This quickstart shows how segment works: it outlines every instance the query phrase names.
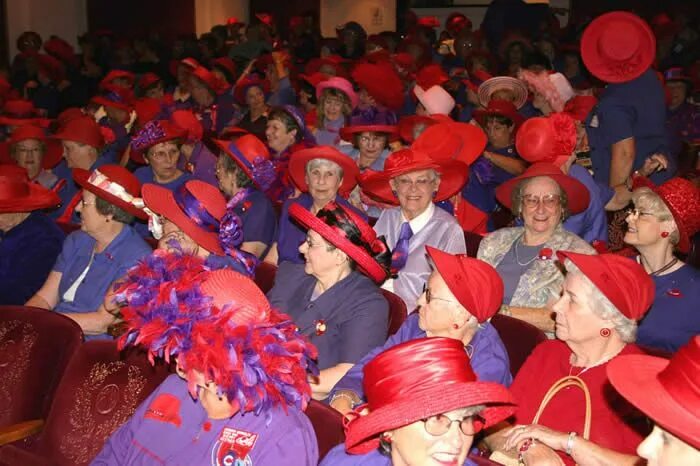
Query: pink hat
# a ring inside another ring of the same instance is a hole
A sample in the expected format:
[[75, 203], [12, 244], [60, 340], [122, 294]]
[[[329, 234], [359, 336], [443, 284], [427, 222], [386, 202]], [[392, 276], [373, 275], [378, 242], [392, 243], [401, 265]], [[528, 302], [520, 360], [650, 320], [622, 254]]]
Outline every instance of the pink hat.
[[549, 74], [545, 72], [536, 73], [528, 70], [521, 70], [518, 75], [519, 79], [525, 82], [531, 90], [543, 96], [554, 111], [559, 112], [563, 111], [567, 102], [574, 97], [575, 93], [567, 78], [561, 73], [553, 73]]
[[455, 107], [455, 101], [449, 93], [442, 87], [438, 85], [434, 85], [427, 90], [423, 90], [420, 86], [416, 85], [413, 90], [419, 101], [429, 114], [438, 114], [449, 115]]
[[339, 90], [346, 94], [350, 101], [353, 109], [359, 104], [359, 99], [353, 88], [352, 84], [347, 79], [340, 77], [332, 77], [321, 82], [316, 86], [316, 97], [320, 99], [322, 93], [325, 89], [330, 88]]

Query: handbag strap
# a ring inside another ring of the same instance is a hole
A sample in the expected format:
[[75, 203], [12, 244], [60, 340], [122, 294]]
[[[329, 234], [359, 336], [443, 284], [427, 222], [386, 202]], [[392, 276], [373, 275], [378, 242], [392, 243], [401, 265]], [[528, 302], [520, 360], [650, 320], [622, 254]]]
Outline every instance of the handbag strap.
[[545, 395], [537, 411], [533, 420], [533, 424], [537, 424], [542, 413], [554, 396], [563, 389], [570, 387], [578, 387], [583, 391], [585, 400], [585, 415], [584, 428], [582, 437], [588, 441], [590, 434], [592, 412], [591, 409], [591, 399], [589, 390], [585, 382], [580, 378], [576, 376], [566, 376], [556, 381], [550, 388]]

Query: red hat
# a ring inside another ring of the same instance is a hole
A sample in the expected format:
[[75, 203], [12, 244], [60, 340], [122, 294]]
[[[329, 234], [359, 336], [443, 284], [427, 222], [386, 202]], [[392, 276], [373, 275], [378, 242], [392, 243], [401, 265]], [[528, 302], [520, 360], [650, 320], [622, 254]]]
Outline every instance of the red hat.
[[227, 57], [219, 57], [212, 60], [211, 63], [212, 68], [216, 67], [224, 71], [225, 75], [226, 73], [230, 79], [235, 79], [236, 75], [236, 66], [233, 60]]
[[103, 106], [116, 108], [124, 111], [128, 113], [133, 110], [133, 102], [134, 98], [133, 91], [130, 89], [111, 85], [108, 87], [103, 87], [103, 93], [92, 98], [92, 102]]
[[126, 79], [128, 82], [130, 87], [133, 87], [136, 79], [134, 73], [128, 71], [122, 70], [112, 70], [99, 82], [99, 88], [102, 90], [112, 90], [113, 86], [112, 82], [117, 79]]
[[691, 239], [700, 229], [700, 190], [689, 180], [679, 177], [675, 177], [658, 186], [650, 187], [663, 201], [670, 211], [677, 226], [679, 234], [679, 241], [677, 247], [682, 253], [687, 253], [690, 249]]
[[319, 100], [322, 94], [325, 89], [335, 89], [344, 93], [348, 98], [353, 109], [358, 105], [358, 97], [353, 88], [352, 84], [347, 79], [340, 77], [331, 77], [322, 81], [316, 87], [316, 96]]
[[512, 193], [521, 181], [529, 178], [540, 177], [548, 177], [553, 179], [567, 195], [568, 201], [568, 209], [573, 215], [583, 211], [587, 208], [590, 201], [590, 194], [587, 188], [580, 182], [574, 178], [564, 174], [560, 168], [550, 163], [539, 162], [533, 164], [522, 174], [503, 183], [496, 188], [496, 197], [500, 203], [512, 210]]
[[31, 182], [28, 178], [27, 172], [24, 168], [14, 165], [0, 165], [0, 213], [9, 213], [26, 212], [53, 207], [58, 205], [61, 201], [56, 193], [36, 183]]
[[595, 96], [581, 95], [577, 95], [568, 101], [565, 106], [564, 111], [573, 117], [577, 121], [584, 122], [590, 112], [595, 106], [599, 100]]
[[645, 21], [632, 13], [620, 11], [616, 11], [601, 15], [593, 20], [584, 31], [581, 41], [581, 53], [583, 61], [590, 72], [600, 80], [610, 83], [620, 83], [630, 81], [638, 77], [648, 69], [654, 61], [656, 52], [656, 42], [653, 32]]
[[134, 111], [136, 111], [138, 128], [140, 128], [150, 121], [156, 119], [161, 111], [161, 102], [159, 99], [146, 97], [143, 97], [134, 101], [133, 104]]
[[0, 115], [0, 125], [11, 126], [18, 126], [28, 124], [37, 125], [43, 127], [48, 126], [49, 120], [40, 117], [37, 109], [36, 109], [31, 101], [18, 99], [16, 100], [9, 100], [6, 102]]
[[629, 319], [639, 321], [646, 313], [653, 303], [655, 294], [655, 286], [653, 280], [641, 265], [630, 259], [616, 254], [609, 254], [590, 255], [566, 251], [557, 251], [557, 257], [563, 263], [565, 258], [571, 260], [579, 269], [620, 312]]
[[249, 131], [246, 130], [237, 126], [228, 126], [223, 128], [219, 134], [219, 136], [221, 139], [226, 141], [237, 138], [243, 135], [249, 134]]
[[63, 154], [63, 149], [61, 144], [58, 140], [47, 138], [45, 131], [41, 128], [31, 125], [23, 125], [15, 128], [8, 141], [10, 146], [29, 139], [35, 139], [45, 144], [46, 150], [42, 159], [42, 167], [45, 169], [52, 169], [61, 161]]
[[553, 113], [546, 117], [536, 117], [526, 120], [519, 129], [516, 135], [516, 147], [518, 155], [529, 163], [541, 162], [550, 163], [560, 167], [563, 163], [567, 161], [574, 152], [577, 140], [577, 132], [574, 119], [566, 113]]
[[192, 76], [198, 79], [208, 87], [213, 93], [217, 95], [221, 94], [226, 91], [228, 85], [212, 72], [202, 66], [198, 66], [192, 70]]
[[[372, 227], [348, 207], [337, 204], [332, 200], [315, 215], [305, 208], [298, 204], [292, 204], [289, 209], [290, 217], [300, 223], [302, 227], [315, 231], [326, 240], [345, 253], [357, 264], [357, 268], [364, 274], [377, 283], [381, 283], [389, 277], [389, 264], [380, 264], [374, 257], [390, 251], [383, 236], [377, 237], [376, 233]], [[361, 245], [356, 244], [350, 240], [342, 228], [326, 224], [329, 214], [340, 222], [353, 224], [360, 232]]]
[[611, 383], [624, 397], [653, 420], [657, 424], [696, 449], [700, 449], [700, 336], [694, 336], [689, 343], [680, 348], [671, 360], [647, 355], [624, 355], [614, 359], [607, 365], [607, 373]]
[[156, 74], [151, 72], [147, 72], [142, 75], [138, 82], [138, 86], [142, 91], [147, 89], [155, 85], [160, 82], [162, 82], [162, 78]]
[[417, 72], [415, 80], [416, 84], [426, 91], [434, 86], [440, 86], [449, 80], [449, 77], [440, 65], [436, 64], [430, 64], [423, 67]]
[[135, 175], [122, 166], [116, 165], [105, 165], [91, 172], [76, 167], [72, 170], [73, 178], [81, 187], [91, 192], [102, 199], [141, 219], [147, 220], [149, 216], [143, 211], [144, 203], [140, 197], [141, 193], [141, 184]]
[[470, 30], [472, 27], [472, 21], [463, 14], [459, 12], [453, 12], [449, 14], [445, 21], [445, 28], [451, 35], [455, 36], [462, 30], [468, 27]]
[[92, 117], [86, 116], [76, 117], [67, 122], [54, 136], [55, 139], [72, 141], [91, 146], [99, 150], [103, 147], [105, 143], [100, 126], [95, 121]]
[[390, 109], [395, 110], [400, 109], [404, 101], [403, 85], [400, 78], [394, 69], [389, 63], [379, 64], [372, 64], [364, 63], [356, 66], [352, 73], [353, 80], [380, 104]]
[[57, 127], [60, 128], [64, 127], [68, 122], [76, 118], [86, 117], [86, 115], [81, 108], [75, 107], [71, 107], [64, 110], [57, 116], [56, 121]]
[[276, 180], [277, 174], [268, 149], [266, 145], [257, 137], [244, 131], [244, 135], [239, 137], [235, 141], [219, 140], [214, 140], [215, 144], [238, 165], [261, 191], [267, 192]]
[[504, 286], [501, 277], [491, 265], [483, 261], [461, 254], [453, 255], [427, 245], [426, 250], [436, 268], [452, 293], [470, 314], [474, 315], [480, 323], [487, 321], [499, 310], [503, 300]]
[[320, 72], [315, 72], [311, 74], [300, 74], [298, 77], [308, 83], [315, 88], [319, 84], [330, 77]]
[[417, 24], [424, 27], [431, 28], [436, 28], [440, 27], [440, 22], [437, 16], [427, 16], [423, 17], [419, 17]]
[[59, 60], [51, 55], [43, 54], [37, 55], [39, 71], [51, 81], [55, 83], [59, 83], [66, 79], [66, 72], [64, 64]]
[[172, 222], [200, 246], [214, 254], [222, 256], [226, 255], [221, 243], [218, 230], [221, 221], [226, 211], [226, 200], [218, 188], [198, 180], [189, 180], [175, 191], [153, 184], [144, 184], [143, 189], [143, 199], [148, 209]]
[[145, 156], [149, 148], [153, 147], [157, 144], [173, 140], [184, 139], [187, 133], [184, 129], [166, 120], [152, 120], [145, 124], [132, 139], [131, 144], [130, 158], [137, 163], [146, 164]]
[[513, 122], [516, 132], [525, 119], [518, 113], [515, 105], [512, 102], [504, 100], [490, 100], [486, 108], [484, 109], [478, 109], [474, 111], [473, 116], [475, 120], [477, 120], [482, 127], [486, 127], [486, 118], [492, 115], [496, 115], [508, 118]]
[[483, 130], [472, 124], [453, 122], [443, 122], [431, 126], [425, 129], [412, 144], [411, 148], [424, 152], [435, 159], [455, 160], [470, 166], [483, 152], [487, 143], [487, 138]]
[[430, 157], [428, 153], [411, 148], [406, 148], [393, 153], [386, 159], [383, 171], [379, 172], [367, 170], [360, 175], [360, 184], [364, 192], [371, 197], [388, 204], [399, 205], [399, 201], [392, 191], [389, 181], [400, 175], [416, 171], [432, 169], [439, 173], [440, 179], [438, 190], [434, 198], [435, 203], [449, 198], [460, 190], [466, 182], [468, 177], [468, 167], [464, 163], [454, 160], [437, 160]]
[[509, 391], [501, 385], [491, 382], [479, 382], [471, 366], [469, 358], [462, 343], [452, 338], [435, 337], [414, 339], [395, 346], [379, 354], [364, 367], [363, 387], [368, 403], [356, 409], [346, 427], [345, 447], [348, 452], [354, 454], [365, 454], [378, 448], [380, 434], [386, 431], [399, 428], [429, 417], [461, 408], [482, 405], [487, 407], [478, 416], [483, 419], [484, 427], [489, 427], [505, 419], [515, 412], [514, 401]]
[[186, 141], [191, 142], [201, 141], [204, 134], [204, 130], [201, 122], [191, 110], [175, 110], [170, 117], [170, 122], [181, 128], [186, 133], [185, 136]]
[[291, 179], [296, 186], [303, 192], [308, 192], [308, 187], [305, 179], [306, 175], [306, 167], [307, 163], [314, 159], [324, 159], [335, 163], [341, 167], [343, 171], [343, 180], [339, 190], [340, 193], [349, 193], [357, 184], [357, 177], [359, 174], [359, 169], [355, 161], [347, 155], [342, 153], [332, 146], [318, 146], [297, 151], [292, 154], [289, 161], [288, 170]]
[[524, 82], [515, 78], [507, 76], [496, 76], [486, 80], [479, 86], [477, 91], [480, 104], [484, 107], [488, 107], [492, 99], [492, 95], [497, 92], [503, 90], [510, 90], [514, 95], [514, 101], [512, 102], [516, 110], [522, 107], [527, 102], [528, 91]]
[[44, 42], [43, 47], [46, 52], [65, 63], [77, 66], [78, 62], [73, 46], [64, 40], [53, 35], [51, 38]]
[[449, 117], [441, 115], [432, 115], [428, 116], [424, 115], [411, 115], [402, 117], [399, 121], [398, 128], [400, 138], [407, 143], [412, 143], [416, 137], [416, 134], [420, 134], [428, 127], [436, 124], [442, 121], [452, 121]]
[[246, 76], [238, 81], [234, 88], [234, 97], [238, 104], [242, 105], [246, 105], [246, 95], [249, 88], [255, 86], [260, 87], [265, 94], [270, 93], [270, 84], [268, 80], [260, 78], [257, 74], [252, 74]]

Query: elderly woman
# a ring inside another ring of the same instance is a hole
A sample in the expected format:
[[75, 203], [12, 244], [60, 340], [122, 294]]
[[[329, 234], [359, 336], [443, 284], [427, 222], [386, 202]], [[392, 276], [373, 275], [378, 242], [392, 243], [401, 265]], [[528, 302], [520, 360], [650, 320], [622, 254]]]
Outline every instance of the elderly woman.
[[190, 90], [193, 102], [193, 110], [201, 122], [204, 129], [205, 133], [220, 132], [229, 122], [233, 117], [234, 112], [233, 99], [225, 93], [227, 87], [225, 81], [221, 80], [212, 72], [202, 66], [197, 66], [191, 71], [190, 78]]
[[314, 130], [314, 135], [319, 145], [336, 145], [340, 143], [341, 139], [339, 132], [346, 125], [353, 110], [358, 104], [358, 98], [353, 89], [352, 85], [347, 79], [339, 77], [332, 77], [316, 85], [316, 93], [318, 101], [316, 126]]
[[40, 211], [56, 205], [61, 201], [55, 193], [29, 180], [25, 169], [11, 165], [0, 165], [0, 233], [3, 237], [0, 246], [0, 305], [22, 305], [41, 287], [49, 274], [61, 249], [64, 235], [54, 222]]
[[289, 176], [302, 193], [300, 196], [286, 200], [281, 210], [277, 239], [266, 259], [267, 262], [280, 263], [287, 261], [301, 264], [303, 260], [298, 253], [298, 246], [304, 241], [305, 235], [304, 231], [290, 221], [289, 210], [292, 205], [299, 205], [315, 214], [322, 209], [331, 201], [345, 206], [350, 205], [341, 195], [351, 192], [357, 183], [358, 166], [349, 158], [331, 146], [320, 146], [314, 148], [302, 150], [294, 153], [289, 163]]
[[166, 120], [154, 120], [147, 123], [132, 139], [130, 157], [134, 162], [147, 165], [135, 170], [134, 174], [141, 183], [155, 184], [169, 190], [174, 190], [191, 178], [191, 174], [183, 172], [177, 165], [181, 156], [181, 147], [186, 135], [185, 130]]
[[637, 447], [637, 453], [648, 462], [649, 466], [666, 466], [700, 464], [700, 368], [697, 363], [700, 359], [700, 336], [696, 336], [670, 360], [646, 355], [622, 356], [609, 364], [607, 370], [611, 384], [630, 402], [651, 418], [655, 425], [653, 432]]
[[99, 308], [112, 281], [121, 277], [140, 259], [150, 254], [151, 249], [130, 225], [136, 217], [147, 219], [140, 196], [141, 186], [135, 176], [122, 167], [114, 165], [106, 165], [90, 172], [80, 169], [74, 169], [74, 179], [83, 188], [77, 208], [81, 221], [81, 230], [72, 233], [66, 238], [61, 252], [45, 283], [25, 304], [63, 313], [77, 322], [89, 338], [104, 336], [105, 328], [114, 320], [110, 314]]
[[[486, 439], [491, 449], [520, 459], [525, 465], [560, 464], [557, 459], [568, 465], [611, 464], [633, 466], [638, 458], [631, 456], [642, 437], [639, 429], [644, 427], [644, 419], [611, 390], [606, 373], [607, 364], [620, 356], [643, 353], [635, 344], [636, 323], [646, 312], [652, 302], [654, 293], [653, 283], [642, 267], [626, 258], [614, 254], [590, 255], [561, 251], [557, 256], [568, 272], [561, 297], [553, 306], [556, 317], [556, 340], [546, 342], [538, 346], [518, 372], [511, 389], [517, 403], [514, 428], [501, 427]], [[570, 381], [586, 386], [590, 395], [590, 414], [585, 414], [587, 410], [581, 389], [576, 386], [553, 391], [554, 386]], [[584, 426], [584, 421], [588, 415], [592, 421], [589, 433]]]
[[370, 350], [383, 343], [387, 336], [388, 318], [388, 305], [377, 285], [387, 278], [389, 271], [390, 252], [383, 238], [377, 236], [373, 229], [357, 214], [349, 208], [331, 202], [314, 214], [297, 203], [289, 208], [290, 216], [307, 230], [306, 240], [298, 248], [305, 260], [304, 264], [282, 263], [277, 273], [274, 286], [267, 295], [273, 306], [291, 315], [302, 334], [307, 335], [319, 350], [318, 363], [321, 370], [318, 380], [311, 385], [315, 398], [324, 399], [342, 376]]
[[248, 131], [261, 139], [264, 139], [267, 126], [268, 116], [270, 108], [266, 102], [266, 94], [270, 89], [270, 85], [268, 81], [260, 78], [254, 74], [248, 75], [244, 74], [239, 80], [235, 87], [234, 92], [236, 102], [247, 109], [245, 113], [242, 117], [235, 125]]
[[425, 255], [425, 246], [431, 246], [452, 254], [467, 253], [463, 232], [453, 216], [432, 204], [449, 198], [461, 188], [465, 182], [468, 170], [466, 165], [458, 161], [434, 160], [422, 151], [405, 149], [391, 154], [387, 160], [383, 172], [366, 171], [361, 178], [361, 187], [366, 194], [378, 201], [398, 207], [383, 210], [374, 227], [378, 234], [385, 236], [392, 250], [392, 274], [395, 278], [386, 282], [383, 287], [395, 293], [403, 299], [409, 310], [413, 310], [431, 271]]
[[589, 195], [584, 185], [563, 173], [557, 166], [536, 162], [524, 174], [501, 185], [496, 192], [498, 200], [512, 211], [515, 216], [522, 219], [523, 226], [499, 229], [483, 238], [476, 257], [493, 265], [504, 280], [504, 305], [500, 312], [526, 321], [549, 333], [554, 332], [554, 322], [551, 317], [551, 311], [545, 307], [551, 299], [559, 296], [564, 278], [558, 267], [550, 259], [557, 250], [566, 250], [594, 254], [595, 250], [581, 238], [563, 229], [562, 224], [569, 214], [582, 212], [588, 205]]
[[395, 335], [390, 336], [384, 345], [369, 352], [337, 383], [332, 392], [330, 405], [344, 414], [361, 403], [364, 396], [362, 389], [362, 369], [381, 352], [407, 341], [426, 337], [443, 337], [452, 338], [461, 342], [470, 358], [470, 364], [480, 380], [496, 382], [508, 387], [512, 381], [507, 352], [498, 334], [488, 320], [498, 311], [502, 300], [503, 284], [495, 269], [484, 262], [461, 255], [452, 255], [427, 246], [426, 250], [434, 268], [418, 302], [419, 311], [411, 314]]
[[8, 142], [10, 155], [17, 165], [25, 169], [30, 180], [48, 189], [52, 188], [58, 183], [59, 179], [51, 170], [62, 160], [62, 149], [60, 143], [54, 139], [47, 139], [44, 129], [31, 125], [24, 125], [16, 128], [13, 132]]
[[393, 347], [381, 353], [364, 367], [364, 384], [368, 403], [352, 413], [346, 429], [347, 433], [345, 443], [330, 451], [322, 462], [321, 466], [391, 466], [474, 465], [467, 457], [475, 436], [483, 429], [498, 423], [514, 412], [512, 397], [506, 388], [497, 383], [481, 381], [472, 369], [469, 357], [460, 342], [451, 338], [418, 338]]
[[[317, 443], [311, 423], [303, 413], [311, 396], [306, 371], [313, 371], [315, 350], [296, 330], [289, 317], [272, 310], [265, 297], [249, 278], [229, 270], [202, 271], [201, 261], [184, 257], [169, 270], [152, 262], [144, 262], [130, 272], [117, 291], [125, 306], [122, 311], [128, 330], [119, 342], [121, 346], [137, 344], [146, 348], [150, 357], [175, 358], [177, 373], [170, 376], [143, 402], [130, 419], [111, 435], [92, 464], [134, 466], [149, 463], [188, 464], [288, 464], [298, 466], [314, 466], [318, 460]], [[142, 280], [143, 276], [152, 277], [147, 281]]]
[[700, 334], [700, 316], [697, 311], [700, 300], [700, 272], [695, 268], [686, 264], [674, 255], [674, 249], [683, 254], [689, 253], [692, 236], [700, 229], [700, 190], [690, 181], [679, 178], [673, 178], [660, 186], [642, 187], [635, 190], [633, 196], [634, 207], [627, 216], [628, 229], [623, 240], [637, 249], [639, 255], [636, 259], [653, 279], [656, 290], [654, 302], [649, 312], [640, 324], [637, 340], [639, 344], [671, 352], [675, 352], [695, 335]]
[[272, 186], [276, 178], [274, 167], [270, 159], [270, 155], [265, 145], [254, 135], [245, 135], [234, 141], [214, 140], [220, 150], [216, 171], [220, 189], [228, 199], [227, 209], [233, 212], [241, 219], [243, 231], [243, 240], [240, 249], [259, 258], [264, 257], [272, 244], [276, 235], [277, 219], [272, 203], [266, 194]]

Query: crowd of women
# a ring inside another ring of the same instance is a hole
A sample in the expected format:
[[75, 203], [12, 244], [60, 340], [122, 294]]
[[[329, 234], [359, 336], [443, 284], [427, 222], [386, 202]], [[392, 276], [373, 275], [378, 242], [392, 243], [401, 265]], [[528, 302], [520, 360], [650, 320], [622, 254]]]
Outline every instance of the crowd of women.
[[[406, 37], [390, 32], [368, 36], [360, 24], [351, 21], [338, 29], [338, 38], [320, 40], [309, 17], [291, 18], [289, 38], [280, 38], [271, 15], [258, 15], [248, 26], [233, 18], [198, 40], [177, 39], [168, 57], [155, 39], [116, 42], [110, 31], [80, 37], [81, 55], [58, 36], [43, 42], [34, 31], [22, 34], [8, 79], [0, 78], [0, 304], [26, 305], [59, 312], [79, 323], [87, 339], [118, 339], [120, 346], [141, 345], [154, 357], [174, 358], [177, 369], [109, 439], [92, 464], [122, 465], [173, 464], [473, 465], [488, 454], [503, 465], [637, 465], [642, 457], [655, 465], [700, 464], [700, 271], [696, 268], [700, 225], [700, 120], [695, 99], [700, 82], [698, 34], [687, 19], [660, 14], [648, 21], [620, 10], [563, 29], [546, 5], [534, 5], [532, 30], [497, 30], [492, 17], [476, 32], [466, 15], [450, 14], [438, 40], [436, 18], [406, 17]], [[346, 441], [320, 459], [313, 428], [303, 412], [313, 397], [346, 416]], [[497, 313], [547, 335], [518, 370], [510, 367], [509, 346], [490, 321]], [[397, 332], [390, 332], [390, 303], [402, 301], [409, 313]], [[257, 268], [276, 266], [274, 285], [264, 293], [254, 281]]]

